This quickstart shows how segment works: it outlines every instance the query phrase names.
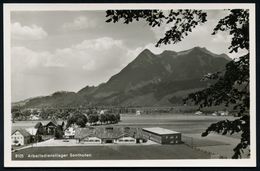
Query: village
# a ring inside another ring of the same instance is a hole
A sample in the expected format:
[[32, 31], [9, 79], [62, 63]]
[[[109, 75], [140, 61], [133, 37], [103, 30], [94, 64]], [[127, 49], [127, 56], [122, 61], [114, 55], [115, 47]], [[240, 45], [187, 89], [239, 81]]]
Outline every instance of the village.
[[90, 127], [80, 128], [76, 126], [67, 127], [66, 129], [64, 126], [64, 133], [62, 137], [57, 137], [57, 130], [63, 125], [53, 121], [50, 121], [43, 125], [42, 122], [38, 122], [33, 128], [17, 129], [12, 132], [12, 146], [24, 146], [29, 145], [34, 143], [37, 146], [41, 146], [42, 143], [44, 147], [45, 146], [69, 146], [85, 144], [85, 145], [94, 144], [157, 144], [155, 143], [164, 144], [177, 144], [181, 143], [181, 133], [158, 127], [147, 128], [139, 129], [141, 128], [127, 127], [110, 126], [100, 127]]
[[[130, 113], [138, 117], [145, 115], [151, 115], [156, 112], [162, 114], [166, 114], [175, 110], [175, 108], [168, 108], [159, 107], [155, 108], [111, 108], [103, 109], [105, 108], [71, 109], [49, 109], [45, 110], [41, 109], [12, 110], [13, 122], [31, 121], [36, 124], [23, 127], [13, 127], [12, 132], [12, 150], [16, 151], [16, 150], [27, 147], [33, 144], [36, 146], [72, 146], [98, 144], [125, 144], [123, 145], [138, 144], [146, 145], [153, 144], [178, 144], [182, 143], [181, 132], [180, 130], [179, 132], [169, 129], [162, 128], [158, 126], [142, 127], [138, 127], [126, 125], [117, 125], [120, 121], [120, 112], [124, 112], [126, 114]], [[215, 111], [211, 116], [228, 116], [228, 111]], [[191, 115], [198, 116], [204, 115], [206, 114], [200, 111], [196, 111]]]
[[[30, 127], [21, 128], [17, 127], [13, 129], [11, 137], [12, 141], [12, 149], [15, 151], [26, 146], [34, 144], [38, 146], [75, 146], [80, 145], [103, 144], [157, 144], [178, 144], [182, 143], [181, 138], [181, 133], [167, 129], [162, 128], [158, 127], [153, 127], [145, 128], [113, 125], [120, 122], [120, 114], [112, 114], [107, 112], [107, 110], [101, 110], [99, 114], [85, 115], [79, 112], [70, 115], [67, 120], [57, 120], [53, 119], [48, 121], [38, 121], [34, 126]], [[137, 111], [135, 115], [141, 115], [141, 111]]]

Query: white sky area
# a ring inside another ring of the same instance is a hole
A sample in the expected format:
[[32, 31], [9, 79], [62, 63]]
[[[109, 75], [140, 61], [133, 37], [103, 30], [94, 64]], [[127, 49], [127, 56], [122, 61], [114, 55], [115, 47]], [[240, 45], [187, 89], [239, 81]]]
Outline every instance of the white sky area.
[[11, 70], [12, 92], [12, 102], [17, 101], [36, 96], [49, 95], [57, 91], [78, 91], [82, 88], [88, 85], [97, 85], [107, 81], [113, 75], [117, 73], [122, 69], [130, 62], [135, 59], [140, 52], [146, 48], [157, 54], [165, 50], [183, 51], [198, 46], [205, 47], [209, 50], [218, 54], [225, 53], [233, 58], [241, 55], [239, 54], [229, 54], [228, 48], [230, 44], [231, 38], [227, 33], [221, 32], [216, 35], [211, 35], [213, 29], [217, 24], [218, 20], [227, 15], [229, 11], [223, 10], [212, 10], [207, 12], [207, 23], [197, 26], [184, 40], [179, 43], [156, 48], [154, 45], [170, 26], [166, 25], [165, 26], [152, 28], [143, 21], [131, 23], [127, 25], [121, 23], [106, 23], [105, 11], [35, 11], [11, 12]]

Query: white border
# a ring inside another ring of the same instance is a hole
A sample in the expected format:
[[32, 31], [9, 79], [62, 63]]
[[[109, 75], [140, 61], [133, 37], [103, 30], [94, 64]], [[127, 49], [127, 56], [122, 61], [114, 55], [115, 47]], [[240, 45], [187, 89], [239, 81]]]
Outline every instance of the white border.
[[[171, 4], [153, 4], [149, 3], [135, 4], [129, 4], [123, 3], [125, 4], [4, 4], [3, 12], [4, 20], [4, 129], [4, 166], [7, 167], [177, 167], [181, 166], [188, 167], [208, 167], [212, 166], [235, 167], [256, 167], [256, 94], [255, 96], [256, 88], [256, 65], [255, 60], [256, 56], [255, 47], [255, 4], [251, 3], [243, 3], [233, 4], [229, 3], [221, 4], [194, 4], [196, 3], [184, 4], [177, 3]], [[246, 8], [250, 10], [250, 86], [250, 109], [251, 149], [251, 155], [250, 159], [241, 159], [237, 160], [227, 159], [212, 159], [180, 160], [86, 160], [71, 160], [39, 161], [15, 161], [11, 160], [11, 148], [10, 144], [11, 140], [11, 129], [11, 91], [10, 48], [11, 47], [10, 40], [10, 11], [63, 11], [94, 10], [121, 9], [176, 9], [180, 8], [193, 9], [223, 9], [223, 5], [226, 9], [237, 8]]]

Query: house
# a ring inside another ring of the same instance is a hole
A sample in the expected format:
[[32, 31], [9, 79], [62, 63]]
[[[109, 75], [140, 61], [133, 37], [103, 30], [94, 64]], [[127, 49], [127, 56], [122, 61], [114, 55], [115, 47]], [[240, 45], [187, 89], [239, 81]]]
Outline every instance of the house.
[[213, 114], [212, 112], [212, 116], [217, 116], [218, 114], [218, 112], [214, 112]]
[[31, 134], [24, 129], [17, 129], [13, 131], [12, 132], [11, 138], [12, 140], [12, 145], [19, 145], [17, 146], [29, 144], [31, 141]]
[[200, 111], [198, 111], [194, 113], [196, 114], [194, 115], [199, 115], [204, 114]]
[[54, 135], [55, 131], [56, 127], [57, 129], [58, 124], [54, 121], [49, 121], [45, 126], [44, 124], [45, 133], [48, 135]]
[[34, 142], [38, 142], [42, 140], [42, 135], [41, 137], [42, 133], [42, 131], [41, 133], [39, 128], [31, 127], [29, 128], [24, 129], [31, 135], [31, 141]]
[[134, 128], [116, 127], [89, 127], [85, 128], [77, 128], [75, 132], [75, 140], [76, 138], [78, 143], [101, 143], [108, 144], [112, 143], [117, 144], [122, 144], [139, 143], [143, 142], [143, 138], [141, 135], [143, 134], [137, 133], [138, 129]]
[[32, 127], [24, 129], [33, 136], [36, 136], [38, 133], [38, 129], [34, 127]]
[[39, 120], [41, 118], [39, 116], [31, 114], [29, 119], [32, 120]]
[[181, 133], [174, 131], [158, 127], [153, 127], [151, 128], [143, 128], [143, 133], [144, 137], [145, 137], [150, 140], [154, 141], [161, 144], [177, 144], [181, 143]]
[[219, 111], [221, 117], [222, 116], [228, 116], [229, 112], [228, 114], [228, 111]]
[[137, 110], [136, 113], [136, 115], [141, 115], [141, 111], [139, 110]]
[[52, 121], [49, 121], [43, 125], [44, 130], [46, 135], [54, 135], [55, 131], [58, 126], [62, 126], [60, 127], [64, 128], [62, 127], [66, 124], [62, 121], [50, 120]]
[[67, 127], [64, 131], [64, 136], [62, 137], [67, 138], [74, 138], [75, 134], [75, 132], [76, 126], [69, 126], [71, 127]]

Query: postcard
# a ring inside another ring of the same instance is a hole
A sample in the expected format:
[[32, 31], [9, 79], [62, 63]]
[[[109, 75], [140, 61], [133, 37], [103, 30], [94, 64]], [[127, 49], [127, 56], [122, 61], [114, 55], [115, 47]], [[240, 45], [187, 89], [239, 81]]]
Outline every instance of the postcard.
[[208, 166], [239, 167], [256, 167], [256, 94], [255, 4], [251, 3], [228, 3], [224, 5], [220, 3], [191, 4], [187, 3], [154, 4], [150, 3], [131, 4], [123, 3], [96, 4], [92, 3], [72, 4], [4, 4], [4, 156], [5, 167], [177, 167], [204, 167]]

